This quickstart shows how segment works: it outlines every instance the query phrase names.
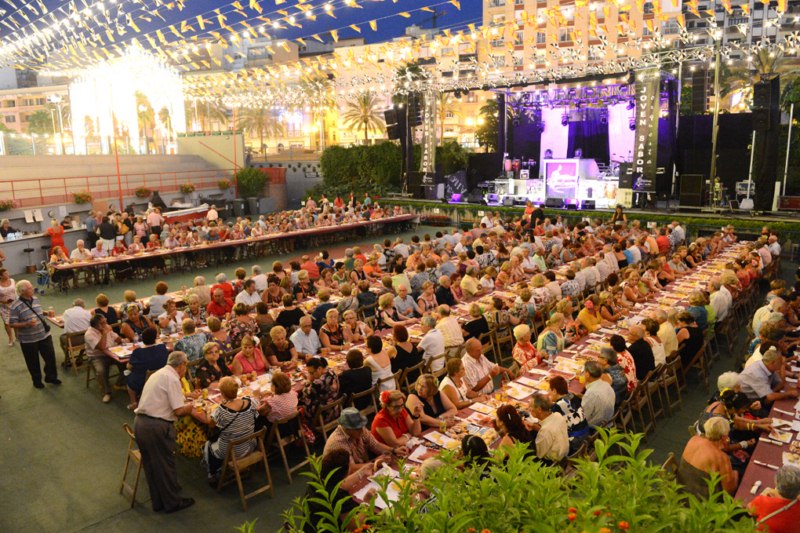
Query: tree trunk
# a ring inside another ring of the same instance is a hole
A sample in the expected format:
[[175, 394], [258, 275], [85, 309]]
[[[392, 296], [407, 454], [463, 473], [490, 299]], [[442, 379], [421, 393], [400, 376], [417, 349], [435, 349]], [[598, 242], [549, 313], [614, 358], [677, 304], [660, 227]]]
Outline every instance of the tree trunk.
[[364, 122], [364, 141], [365, 141], [364, 145], [367, 146], [369, 141], [368, 138], [368, 122], [366, 119]]

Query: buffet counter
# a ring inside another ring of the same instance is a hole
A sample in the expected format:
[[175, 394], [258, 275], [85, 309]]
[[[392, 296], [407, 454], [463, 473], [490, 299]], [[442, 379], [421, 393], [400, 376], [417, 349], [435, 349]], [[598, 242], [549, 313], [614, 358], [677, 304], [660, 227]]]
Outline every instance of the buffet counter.
[[[39, 268], [42, 261], [49, 260], [48, 251], [50, 247], [50, 237], [46, 234], [39, 233], [26, 235], [18, 239], [0, 242], [0, 249], [6, 257], [2, 267], [7, 269], [12, 277], [25, 273], [26, 268], [29, 264]], [[69, 251], [75, 249], [77, 240], [86, 238], [87, 232], [84, 228], [65, 230], [64, 239], [65, 245]], [[33, 249], [30, 253], [25, 252], [26, 249]]]

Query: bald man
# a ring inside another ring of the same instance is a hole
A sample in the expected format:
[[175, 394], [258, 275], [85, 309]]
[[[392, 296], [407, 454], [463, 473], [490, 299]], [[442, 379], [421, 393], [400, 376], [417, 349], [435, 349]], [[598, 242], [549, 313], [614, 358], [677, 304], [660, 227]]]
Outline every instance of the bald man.
[[648, 373], [655, 369], [655, 361], [651, 346], [645, 339], [645, 328], [641, 325], [635, 325], [630, 328], [628, 336], [628, 351], [634, 360], [636, 371], [637, 380], [641, 381], [646, 377]]

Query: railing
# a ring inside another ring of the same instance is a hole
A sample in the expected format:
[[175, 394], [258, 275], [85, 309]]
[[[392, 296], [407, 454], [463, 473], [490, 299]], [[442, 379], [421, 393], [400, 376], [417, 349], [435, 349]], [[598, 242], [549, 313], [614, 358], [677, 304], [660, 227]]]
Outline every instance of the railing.
[[80, 176], [55, 178], [6, 180], [0, 181], [0, 198], [13, 200], [17, 208], [32, 207], [56, 204], [67, 204], [74, 203], [73, 193], [89, 192], [93, 199], [115, 200], [121, 197], [134, 197], [138, 188], [146, 188], [163, 194], [178, 192], [181, 186], [188, 183], [192, 184], [196, 190], [211, 189], [219, 191], [218, 182], [222, 179], [232, 180], [233, 169], [208, 169], [193, 171], [122, 174], [119, 178], [115, 175]]

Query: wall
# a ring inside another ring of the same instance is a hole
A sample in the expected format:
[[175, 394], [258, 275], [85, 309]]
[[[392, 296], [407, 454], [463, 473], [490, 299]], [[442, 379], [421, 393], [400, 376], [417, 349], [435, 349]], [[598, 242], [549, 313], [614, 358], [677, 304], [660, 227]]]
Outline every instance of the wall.
[[192, 155], [202, 158], [209, 166], [220, 169], [240, 168], [245, 166], [244, 151], [244, 141], [242, 133], [237, 133], [234, 141], [233, 134], [229, 133], [218, 135], [198, 135], [177, 137], [178, 153], [185, 155]]
[[295, 209], [300, 207], [300, 201], [306, 197], [306, 191], [311, 188], [322, 183], [322, 179], [320, 165], [319, 161], [277, 161], [273, 160], [270, 162], [254, 162], [252, 166], [260, 168], [281, 167], [287, 168], [285, 178], [287, 203], [286, 208], [291, 209]]

